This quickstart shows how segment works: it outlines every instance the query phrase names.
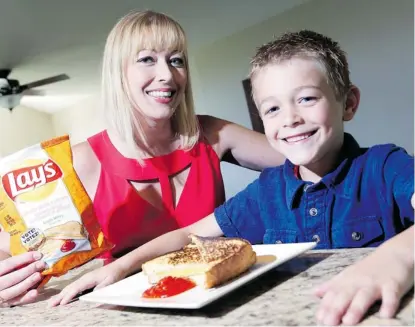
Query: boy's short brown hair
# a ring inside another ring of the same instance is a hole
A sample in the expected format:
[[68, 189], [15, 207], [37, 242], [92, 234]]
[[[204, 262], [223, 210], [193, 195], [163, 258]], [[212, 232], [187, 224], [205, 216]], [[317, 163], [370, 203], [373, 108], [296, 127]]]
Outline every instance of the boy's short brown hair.
[[289, 32], [284, 34], [280, 37], [259, 47], [251, 61], [251, 70], [250, 75], [251, 79], [255, 77], [256, 73], [268, 64], [276, 63], [296, 57], [310, 58], [315, 60], [323, 66], [327, 75], [329, 85], [333, 88], [336, 98], [341, 99], [346, 96], [351, 86], [347, 59], [346, 54], [335, 41], [321, 34], [308, 30], [302, 30], [298, 32]]

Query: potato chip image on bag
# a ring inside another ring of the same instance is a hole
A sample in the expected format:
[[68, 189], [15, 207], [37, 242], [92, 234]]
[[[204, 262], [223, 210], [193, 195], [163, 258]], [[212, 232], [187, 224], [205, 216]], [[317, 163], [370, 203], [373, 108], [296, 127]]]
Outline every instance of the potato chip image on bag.
[[104, 236], [94, 212], [92, 202], [82, 185], [73, 167], [72, 154], [69, 137], [66, 135], [31, 146], [1, 159], [0, 164], [0, 224], [6, 232], [10, 234], [11, 241], [10, 246], [12, 256], [29, 251], [40, 251], [48, 267], [41, 273], [47, 277], [43, 280], [42, 286], [53, 276], [59, 276], [112, 248], [112, 246]]

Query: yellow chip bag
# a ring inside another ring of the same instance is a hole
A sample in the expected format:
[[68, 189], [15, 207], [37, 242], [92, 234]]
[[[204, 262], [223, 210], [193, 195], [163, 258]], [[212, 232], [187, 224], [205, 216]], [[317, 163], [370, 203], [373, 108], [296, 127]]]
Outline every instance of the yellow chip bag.
[[43, 255], [42, 260], [46, 262], [47, 267], [42, 273], [45, 277], [42, 282], [42, 286], [53, 276], [60, 276], [69, 270], [86, 262], [113, 247], [104, 236], [94, 212], [92, 202], [80, 181], [73, 167], [72, 154], [68, 135], [60, 137], [31, 146], [6, 157], [0, 160], [0, 224], [6, 232], [10, 234], [10, 244], [11, 254], [15, 255], [30, 251], [40, 251]]

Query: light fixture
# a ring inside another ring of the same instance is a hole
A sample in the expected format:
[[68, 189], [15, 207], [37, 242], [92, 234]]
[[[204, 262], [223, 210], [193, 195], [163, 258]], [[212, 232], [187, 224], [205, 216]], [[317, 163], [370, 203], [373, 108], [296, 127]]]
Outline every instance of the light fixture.
[[9, 95], [0, 95], [0, 108], [6, 108], [10, 110], [10, 111], [14, 108], [20, 104], [20, 101], [22, 97], [22, 94], [11, 94]]

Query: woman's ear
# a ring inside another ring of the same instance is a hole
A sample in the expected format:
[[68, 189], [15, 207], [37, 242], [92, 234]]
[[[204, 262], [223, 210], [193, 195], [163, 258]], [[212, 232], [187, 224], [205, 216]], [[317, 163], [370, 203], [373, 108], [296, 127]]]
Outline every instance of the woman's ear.
[[346, 98], [344, 111], [343, 114], [343, 121], [351, 121], [357, 111], [360, 101], [360, 91], [356, 86], [352, 85], [350, 88]]

